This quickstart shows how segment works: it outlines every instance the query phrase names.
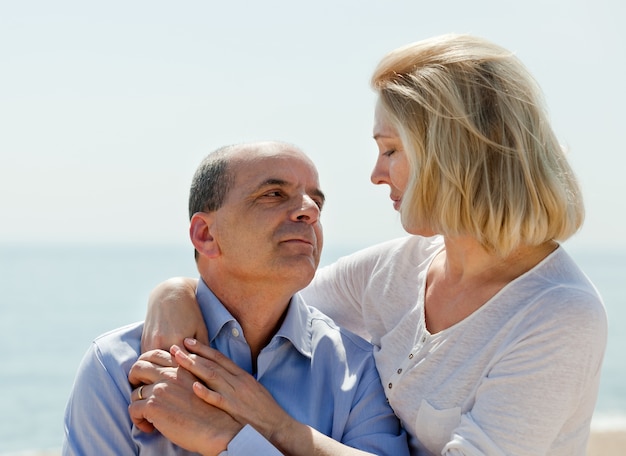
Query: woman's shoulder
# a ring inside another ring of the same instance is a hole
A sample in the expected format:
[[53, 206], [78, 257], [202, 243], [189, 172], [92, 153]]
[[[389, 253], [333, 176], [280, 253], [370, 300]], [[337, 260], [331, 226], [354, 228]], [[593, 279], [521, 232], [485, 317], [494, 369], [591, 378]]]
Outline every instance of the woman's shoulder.
[[[518, 280], [514, 288], [517, 294], [527, 295], [530, 308], [537, 308], [537, 312], [544, 318], [548, 315], [552, 315], [559, 326], [565, 326], [569, 324], [580, 328], [584, 327], [602, 331], [606, 326], [606, 312], [602, 298], [596, 287], [562, 246], [527, 274]], [[534, 295], [534, 299], [529, 298]]]
[[390, 261], [399, 262], [403, 262], [408, 261], [412, 263], [419, 262], [431, 256], [441, 248], [443, 244], [443, 240], [441, 236], [426, 237], [414, 235], [410, 235], [386, 241], [367, 247], [356, 252], [340, 258], [339, 261], [346, 263], [377, 263]]
[[597, 289], [585, 273], [563, 247], [559, 246], [555, 251], [529, 272], [527, 281], [530, 285], [538, 283], [546, 292], [571, 296], [573, 300], [577, 296], [584, 301], [589, 301], [602, 308], [602, 299]]

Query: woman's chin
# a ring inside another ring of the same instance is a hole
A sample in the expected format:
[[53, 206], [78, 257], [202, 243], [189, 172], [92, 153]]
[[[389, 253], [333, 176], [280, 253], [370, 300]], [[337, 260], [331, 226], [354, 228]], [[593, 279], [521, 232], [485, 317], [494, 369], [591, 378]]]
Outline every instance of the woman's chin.
[[402, 224], [403, 228], [408, 234], [421, 236], [424, 237], [431, 237], [439, 234], [430, 229], [422, 226], [410, 225], [403, 221]]

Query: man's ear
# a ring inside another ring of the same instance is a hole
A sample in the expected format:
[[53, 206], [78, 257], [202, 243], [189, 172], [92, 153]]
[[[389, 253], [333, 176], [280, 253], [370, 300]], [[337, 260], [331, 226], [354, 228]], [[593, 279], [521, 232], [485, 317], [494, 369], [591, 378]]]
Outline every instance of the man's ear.
[[192, 243], [197, 251], [202, 255], [213, 258], [219, 255], [219, 248], [217, 242], [212, 233], [213, 226], [215, 219], [214, 212], [197, 212], [191, 217], [189, 232]]

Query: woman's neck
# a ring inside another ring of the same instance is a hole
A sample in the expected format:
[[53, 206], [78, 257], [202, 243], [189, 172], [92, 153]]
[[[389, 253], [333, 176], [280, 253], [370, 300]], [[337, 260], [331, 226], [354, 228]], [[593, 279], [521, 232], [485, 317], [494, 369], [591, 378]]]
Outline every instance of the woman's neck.
[[428, 271], [425, 298], [425, 311], [427, 328], [432, 333], [438, 332], [451, 326], [466, 318], [486, 303], [509, 283], [522, 275], [534, 267], [559, 246], [556, 242], [549, 242], [536, 246], [520, 247], [509, 255], [502, 257], [487, 250], [474, 239], [464, 238], [445, 239], [445, 248], [435, 257]]

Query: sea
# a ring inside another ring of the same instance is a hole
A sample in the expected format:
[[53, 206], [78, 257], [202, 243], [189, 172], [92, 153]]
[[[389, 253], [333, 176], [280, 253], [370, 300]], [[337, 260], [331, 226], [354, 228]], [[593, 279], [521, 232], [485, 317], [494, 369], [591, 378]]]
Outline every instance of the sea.
[[[0, 347], [4, 354], [0, 366], [0, 456], [32, 454], [49, 450], [57, 452], [62, 444], [64, 407], [71, 389], [76, 369], [85, 351], [94, 337], [110, 329], [144, 318], [148, 294], [156, 284], [171, 276], [197, 276], [192, 248], [186, 245], [168, 245], [0, 244]], [[609, 319], [609, 340], [603, 368], [601, 388], [593, 421], [593, 427], [626, 427], [626, 270], [626, 250], [567, 249], [603, 295]], [[323, 265], [355, 249], [344, 245], [335, 247], [325, 246]]]

